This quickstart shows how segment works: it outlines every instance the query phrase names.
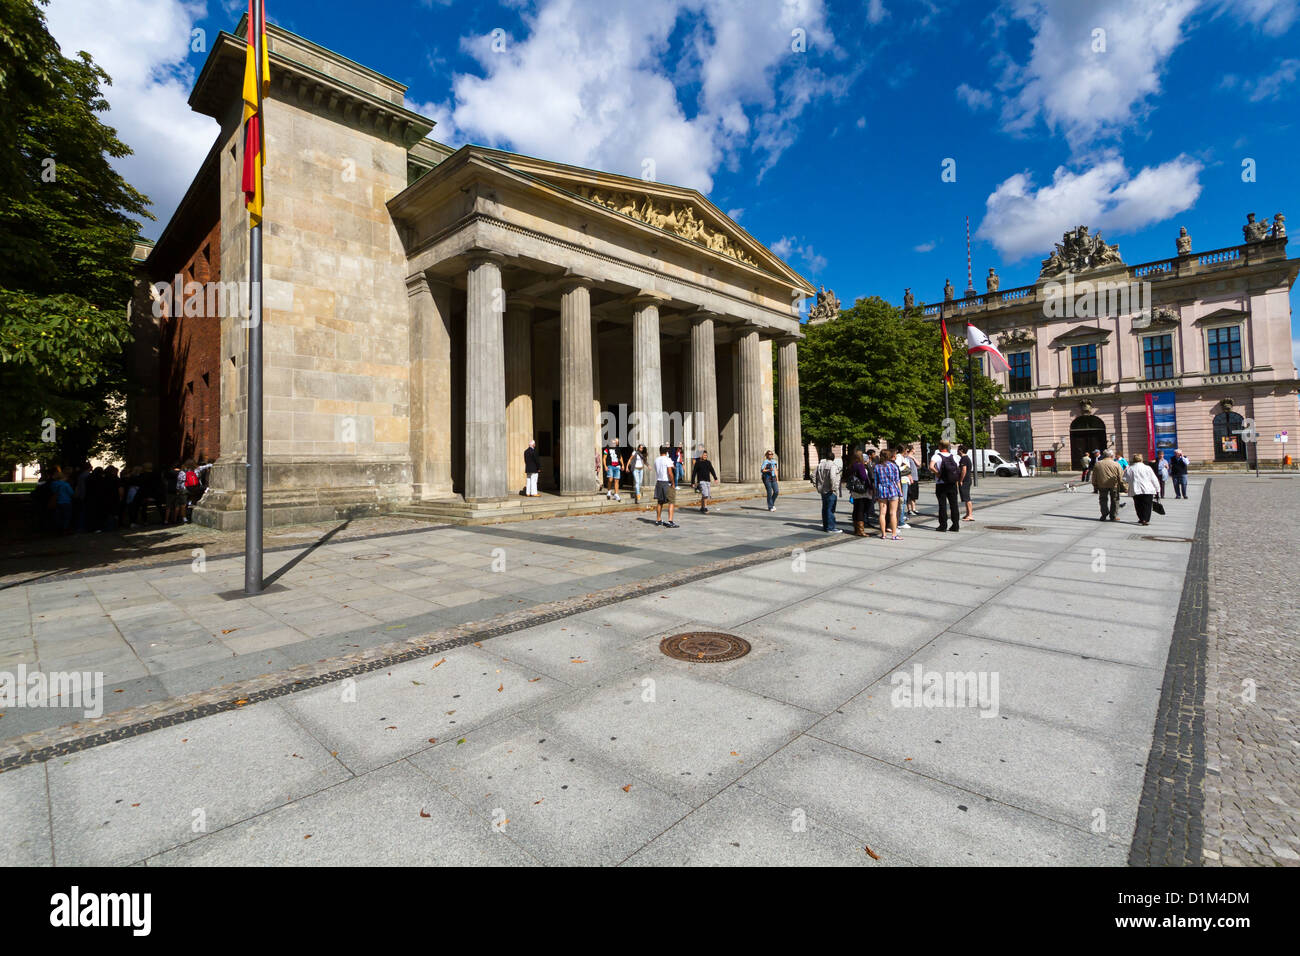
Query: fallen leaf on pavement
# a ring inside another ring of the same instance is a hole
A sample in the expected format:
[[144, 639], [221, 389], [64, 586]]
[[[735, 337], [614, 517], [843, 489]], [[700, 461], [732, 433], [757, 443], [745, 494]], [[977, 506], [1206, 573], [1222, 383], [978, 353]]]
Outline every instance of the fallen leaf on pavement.
[[527, 682], [536, 682], [541, 680], [541, 677], [537, 677], [533, 678], [532, 678]]
[[629, 785], [625, 785], [622, 789], [625, 793], [630, 791], [631, 787], [630, 783]]
[[432, 665], [431, 669], [437, 668], [437, 667], [446, 662], [446, 658], [444, 657], [439, 661]]
[[230, 629], [224, 629], [221, 631], [222, 635], [232, 633], [240, 628], [232, 628]]
[[585, 659], [578, 658], [574, 658], [570, 662], [576, 664], [588, 663]]
[[428, 738], [428, 742], [432, 744], [436, 744], [437, 742], [437, 738], [435, 737], [430, 737], [432, 738]]
[[503, 682], [498, 688], [498, 692], [502, 692], [504, 687]]
[[880, 859], [879, 855], [874, 852], [869, 846], [864, 846], [865, 852], [874, 860], [878, 860]]
[[423, 818], [430, 818], [432, 814], [430, 814], [423, 809], [419, 810], [419, 816]]
[[249, 702], [247, 698], [241, 698], [234, 702], [236, 706], [241, 707]]

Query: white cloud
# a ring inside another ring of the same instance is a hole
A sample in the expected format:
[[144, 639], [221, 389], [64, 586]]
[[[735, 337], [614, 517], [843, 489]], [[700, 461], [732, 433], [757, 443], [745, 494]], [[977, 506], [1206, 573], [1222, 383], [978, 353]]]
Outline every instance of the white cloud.
[[[821, 0], [764, 0], [739, 12], [732, 0], [670, 0], [662, 3], [610, 4], [603, 0], [541, 0], [536, 9], [522, 14], [527, 34], [494, 51], [490, 36], [465, 38], [461, 47], [477, 61], [482, 73], [454, 76], [451, 102], [441, 108], [443, 122], [433, 135], [505, 147], [551, 159], [640, 176], [646, 159], [654, 160], [654, 178], [709, 191], [716, 169], [748, 149], [760, 154], [760, 177], [797, 138], [799, 116], [815, 99], [846, 93], [855, 70], [827, 74], [814, 65], [819, 56], [838, 56]], [[686, 30], [682, 61], [665, 62], [671, 39]], [[682, 102], [678, 85], [699, 85], [695, 102]], [[807, 52], [793, 52], [793, 30], [804, 30]], [[438, 119], [438, 107], [425, 107]]]
[[143, 224], [145, 235], [156, 236], [168, 220], [216, 137], [219, 128], [213, 119], [193, 112], [187, 102], [195, 76], [187, 61], [191, 51], [191, 29], [205, 14], [204, 4], [162, 0], [59, 0], [45, 9], [49, 28], [65, 56], [72, 57], [84, 49], [110, 76], [113, 84], [102, 91], [111, 108], [99, 118], [117, 130], [119, 138], [134, 150], [133, 156], [113, 160], [114, 167], [134, 186], [150, 197], [157, 222]]
[[805, 271], [813, 275], [820, 273], [828, 265], [828, 260], [823, 256], [817, 253], [811, 244], [806, 243], [800, 238], [783, 236], [770, 245], [769, 249], [779, 258], [789, 263], [793, 263], [797, 259], [803, 263]]
[[[1300, 71], [1300, 59], [1289, 58], [1281, 61], [1275, 71], [1254, 81], [1246, 81], [1242, 84], [1249, 90], [1249, 100], [1256, 103], [1265, 100], [1277, 99], [1286, 88], [1294, 84]], [[1230, 86], [1236, 84], [1224, 84]]]
[[917, 245], [913, 247], [915, 252], [922, 253], [927, 253], [936, 248], [936, 243], [934, 240], [930, 240]]
[[864, 129], [867, 125], [865, 116], [860, 116], [856, 121], [856, 126], [860, 129]]
[[726, 213], [727, 217], [732, 220], [738, 222], [742, 217], [745, 211], [743, 207], [733, 208], [727, 210]]
[[1003, 181], [986, 200], [986, 216], [977, 231], [978, 237], [991, 241], [1004, 257], [1012, 262], [1030, 254], [1045, 255], [1066, 230], [1080, 224], [1127, 234], [1167, 219], [1193, 205], [1201, 192], [1198, 176], [1203, 166], [1198, 162], [1182, 155], [1158, 166], [1146, 167], [1130, 178], [1122, 160], [1114, 156], [1078, 173], [1058, 166], [1051, 184], [1036, 189], [1029, 173], [1018, 173]]
[[1282, 36], [1300, 16], [1300, 0], [1219, 0], [1219, 12], [1233, 14], [1270, 36]]
[[890, 15], [888, 11], [884, 6], [882, 0], [869, 0], [867, 12], [867, 18], [869, 23], [873, 25], [877, 25]]
[[963, 82], [955, 90], [957, 97], [965, 103], [969, 109], [978, 111], [991, 108], [993, 104], [993, 96], [991, 92], [974, 88]]

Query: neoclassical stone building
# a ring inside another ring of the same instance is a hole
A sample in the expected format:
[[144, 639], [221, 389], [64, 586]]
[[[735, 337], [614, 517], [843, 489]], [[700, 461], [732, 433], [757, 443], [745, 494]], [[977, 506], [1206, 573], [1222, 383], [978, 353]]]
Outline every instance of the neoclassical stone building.
[[[535, 438], [542, 459], [541, 488], [574, 498], [595, 493], [602, 424], [631, 420], [648, 446], [666, 440], [709, 451], [724, 482], [755, 483], [765, 448], [795, 462], [800, 456], [797, 354], [799, 303], [814, 289], [697, 191], [471, 146], [454, 151], [428, 138], [434, 122], [405, 108], [403, 85], [282, 29], [268, 27], [272, 89], [265, 105], [267, 148], [264, 242], [266, 522], [270, 525], [397, 509], [431, 501], [466, 508], [505, 507], [523, 484], [523, 449]], [[133, 460], [167, 459], [173, 448], [157, 448], [160, 421], [176, 416], [175, 398], [210, 390], [219, 425], [218, 448], [187, 437], [179, 447], [218, 459], [197, 519], [227, 529], [242, 527], [246, 462], [247, 334], [242, 317], [208, 290], [236, 288], [248, 278], [248, 224], [240, 190], [243, 139], [239, 127], [244, 40], [223, 32], [213, 47], [191, 95], [192, 108], [218, 119], [222, 130], [179, 208], [152, 249], [142, 248], [141, 284], [132, 306], [144, 383], [130, 401]], [[149, 387], [151, 360], [160, 385]]]
[[1158, 446], [1179, 445], [1196, 465], [1242, 465], [1256, 457], [1240, 437], [1245, 419], [1253, 419], [1260, 462], [1276, 465], [1294, 446], [1274, 442], [1274, 436], [1285, 431], [1293, 443], [1300, 428], [1297, 370], [1292, 357], [1289, 293], [1300, 271], [1300, 259], [1287, 259], [1285, 220], [1281, 214], [1259, 223], [1251, 213], [1243, 229], [1243, 243], [1196, 253], [1185, 230], [1175, 239], [1176, 257], [1133, 265], [1124, 264], [1118, 249], [1082, 227], [1067, 233], [1043, 263], [1039, 279], [1032, 285], [1002, 291], [991, 269], [987, 292], [923, 307], [923, 313], [937, 321], [942, 312], [953, 335], [969, 321], [991, 337], [1010, 361], [1011, 371], [995, 373], [1010, 404], [1007, 413], [992, 420], [994, 447], [1005, 453], [1017, 446], [1040, 452], [1058, 447], [1062, 467], [1077, 466], [1089, 449], [1111, 446], [1126, 454], [1148, 453], [1149, 437]]

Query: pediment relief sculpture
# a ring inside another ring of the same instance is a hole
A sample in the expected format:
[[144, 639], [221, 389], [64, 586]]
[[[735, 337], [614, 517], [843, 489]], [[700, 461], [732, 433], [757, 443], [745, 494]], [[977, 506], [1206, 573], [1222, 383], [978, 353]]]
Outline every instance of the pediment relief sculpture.
[[1117, 244], [1107, 244], [1099, 232], [1094, 235], [1089, 235], [1089, 227], [1081, 225], [1074, 230], [1064, 233], [1062, 242], [1058, 243], [1046, 259], [1042, 260], [1041, 278], [1048, 278], [1068, 273], [1077, 273], [1105, 266], [1123, 264]]
[[756, 260], [729, 236], [708, 224], [692, 205], [651, 196], [580, 185], [572, 189], [576, 195], [638, 221], [643, 222], [750, 265], [757, 265]]

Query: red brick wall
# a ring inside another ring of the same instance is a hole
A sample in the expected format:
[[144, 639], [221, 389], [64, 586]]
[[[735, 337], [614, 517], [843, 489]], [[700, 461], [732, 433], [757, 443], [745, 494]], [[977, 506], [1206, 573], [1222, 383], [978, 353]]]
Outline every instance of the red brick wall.
[[[220, 316], [207, 314], [206, 290], [198, 306], [199, 314], [187, 315], [195, 307], [184, 302], [179, 315], [165, 317], [163, 321], [159, 364], [160, 408], [159, 446], [162, 466], [190, 457], [214, 459], [219, 456], [220, 418]], [[179, 269], [184, 283], [195, 282], [202, 284], [220, 281], [220, 225], [218, 221]]]

